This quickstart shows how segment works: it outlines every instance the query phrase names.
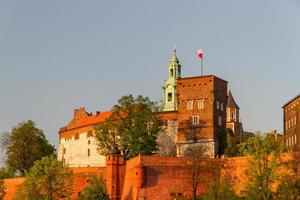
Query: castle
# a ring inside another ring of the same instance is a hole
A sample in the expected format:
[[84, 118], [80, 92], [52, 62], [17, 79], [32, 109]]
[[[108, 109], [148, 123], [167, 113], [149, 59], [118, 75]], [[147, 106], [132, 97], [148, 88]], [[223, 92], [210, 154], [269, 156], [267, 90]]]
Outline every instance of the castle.
[[300, 135], [300, 124], [298, 123], [297, 122], [300, 116], [300, 94], [295, 97], [284, 104], [283, 109], [283, 120], [284, 134], [286, 142], [286, 146], [290, 148], [294, 151], [299, 151], [300, 149], [300, 145], [299, 141]]
[[[239, 107], [235, 102], [231, 93], [227, 88], [227, 81], [221, 79], [213, 75], [190, 77], [181, 77], [181, 65], [175, 50], [168, 66], [168, 77], [163, 86], [163, 102], [161, 110], [159, 114], [164, 124], [162, 130], [158, 136], [159, 151], [156, 154], [166, 156], [183, 156], [186, 149], [191, 146], [200, 145], [204, 146], [209, 157], [216, 157], [221, 155], [220, 148], [220, 143], [222, 131], [227, 128], [231, 129], [236, 137], [241, 141], [243, 137], [242, 125], [239, 119]], [[59, 136], [58, 159], [62, 161], [70, 167], [87, 167], [106, 166], [105, 156], [101, 155], [97, 152], [97, 146], [95, 138], [93, 136], [94, 126], [105, 121], [111, 115], [110, 111], [105, 112], [87, 113], [84, 107], [74, 110], [73, 119], [64, 127], [59, 130]]]
[[[107, 192], [112, 200], [144, 200], [148, 199], [155, 200], [165, 199], [173, 200], [191, 196], [191, 180], [192, 175], [185, 165], [189, 159], [182, 156], [188, 147], [196, 145], [205, 145], [208, 156], [215, 157], [220, 155], [220, 135], [224, 128], [231, 129], [238, 140], [243, 140], [242, 124], [239, 120], [239, 108], [227, 87], [227, 82], [213, 75], [205, 76], [181, 78], [181, 67], [175, 51], [168, 68], [168, 77], [163, 86], [164, 97], [160, 115], [164, 125], [158, 137], [159, 148], [158, 155], [150, 156], [138, 156], [126, 161], [122, 155], [112, 153], [106, 157], [99, 155], [95, 139], [93, 136], [94, 126], [105, 121], [111, 115], [111, 111], [103, 112], [89, 113], [83, 108], [75, 109], [72, 120], [59, 131], [59, 140], [58, 159], [69, 165], [73, 173], [73, 187], [71, 199], [77, 199], [80, 194], [94, 175], [102, 175], [105, 179]], [[249, 157], [237, 157], [233, 158], [208, 159], [221, 167], [212, 167], [211, 163], [201, 163], [200, 177], [205, 181], [199, 184], [196, 191], [197, 195], [202, 195], [207, 192], [208, 184], [229, 174], [233, 181], [235, 193], [239, 194], [249, 181], [248, 172]], [[299, 144], [297, 140], [299, 132], [297, 120], [299, 116], [300, 95], [283, 105], [284, 111], [284, 132], [287, 137], [287, 145], [297, 148]], [[23, 183], [24, 178], [4, 179], [4, 184], [6, 191], [5, 200], [11, 200], [18, 187]], [[300, 157], [300, 152], [283, 154], [283, 159], [286, 164], [291, 163], [295, 164], [296, 174], [300, 175], [300, 165], [298, 161]], [[205, 171], [209, 168], [213, 171]]]

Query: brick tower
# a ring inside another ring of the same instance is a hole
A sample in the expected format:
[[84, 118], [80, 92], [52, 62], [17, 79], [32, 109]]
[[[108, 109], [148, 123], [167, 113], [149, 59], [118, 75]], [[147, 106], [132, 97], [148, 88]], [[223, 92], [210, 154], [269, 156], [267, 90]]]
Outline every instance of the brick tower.
[[222, 132], [226, 127], [226, 113], [225, 106], [227, 102], [227, 81], [221, 79], [213, 75], [192, 77], [178, 79], [176, 84], [178, 100], [178, 123], [177, 146], [177, 156], [183, 156], [187, 148], [197, 145], [203, 146], [205, 150], [205, 154], [210, 157], [215, 157], [220, 154], [219, 149], [220, 140]]
[[124, 179], [125, 167], [125, 161], [123, 156], [116, 152], [114, 152], [107, 156], [106, 161], [107, 166], [106, 169], [106, 183], [107, 191], [109, 195], [111, 200], [120, 200], [122, 195]]

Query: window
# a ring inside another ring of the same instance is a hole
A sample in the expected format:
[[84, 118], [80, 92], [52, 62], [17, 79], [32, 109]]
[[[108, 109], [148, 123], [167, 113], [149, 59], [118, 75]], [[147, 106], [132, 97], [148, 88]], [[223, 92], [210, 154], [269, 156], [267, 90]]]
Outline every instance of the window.
[[172, 101], [172, 93], [168, 93], [168, 102]]
[[193, 108], [193, 101], [188, 101], [187, 104], [187, 108], [188, 110], [192, 110]]
[[294, 123], [296, 126], [297, 123], [297, 119], [295, 115], [294, 117]]
[[88, 140], [88, 145], [90, 145], [90, 140]]
[[90, 149], [88, 149], [88, 158], [90, 155]]
[[295, 135], [295, 144], [297, 144], [297, 135]]
[[221, 126], [222, 126], [222, 117], [220, 115], [218, 118], [218, 125]]
[[63, 154], [66, 154], [66, 148], [63, 149]]
[[79, 133], [76, 133], [75, 136], [75, 140], [78, 140], [79, 138]]
[[217, 110], [219, 110], [220, 104], [219, 106], [219, 101], [217, 101], [217, 105], [215, 106], [217, 106]]
[[173, 77], [173, 73], [174, 75], [173, 70], [174, 69], [171, 69], [170, 72], [171, 77]]
[[198, 109], [203, 109], [204, 107], [204, 100], [198, 100]]
[[224, 104], [222, 102], [220, 105], [220, 110], [223, 111], [224, 109]]
[[199, 123], [199, 116], [192, 116], [192, 125], [198, 125]]

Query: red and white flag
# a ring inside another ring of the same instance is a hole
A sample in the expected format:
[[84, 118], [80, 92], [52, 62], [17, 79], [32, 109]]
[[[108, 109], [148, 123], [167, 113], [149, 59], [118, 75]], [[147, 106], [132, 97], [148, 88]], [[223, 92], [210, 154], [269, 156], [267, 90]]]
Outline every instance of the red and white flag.
[[197, 54], [197, 55], [201, 60], [203, 57], [203, 49], [198, 49]]

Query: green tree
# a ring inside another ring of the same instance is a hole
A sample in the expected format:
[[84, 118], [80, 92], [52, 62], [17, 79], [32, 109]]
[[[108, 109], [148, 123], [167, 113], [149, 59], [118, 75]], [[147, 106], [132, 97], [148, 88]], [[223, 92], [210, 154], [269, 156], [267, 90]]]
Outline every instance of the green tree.
[[157, 150], [157, 142], [156, 142], [158, 133], [161, 129], [162, 122], [157, 114], [159, 107], [147, 97], [139, 96], [135, 98], [131, 95], [123, 96], [112, 109], [112, 114], [106, 122], [102, 123], [95, 128], [95, 136], [98, 142], [99, 152], [105, 156], [113, 151], [120, 151], [125, 157], [127, 159], [131, 158], [139, 154], [145, 154], [143, 155], [151, 154]]
[[5, 191], [4, 182], [1, 178], [0, 181], [0, 200], [3, 200], [5, 195]]
[[16, 172], [15, 171], [15, 170], [10, 167], [1, 167], [0, 170], [0, 179], [3, 179], [10, 178], [14, 177]]
[[264, 137], [258, 134], [253, 137], [251, 137], [244, 143], [240, 144], [240, 150], [243, 155], [251, 156], [247, 173], [249, 177], [249, 184], [245, 188], [243, 192], [245, 197], [248, 199], [259, 200], [269, 200], [273, 199], [274, 195], [273, 187], [275, 183], [279, 184], [283, 177], [287, 175], [287, 173], [281, 172], [285, 170], [280, 170], [284, 165], [281, 158], [283, 153], [285, 149], [283, 140], [279, 139], [275, 139], [274, 134], [268, 134]]
[[13, 128], [10, 134], [6, 134], [2, 137], [1, 141], [2, 145], [5, 149], [6, 158], [6, 162], [7, 166], [15, 170], [19, 175], [24, 176], [26, 171], [28, 171], [33, 165], [35, 161], [40, 159], [45, 156], [54, 154], [55, 151], [54, 146], [50, 145], [45, 137], [42, 130], [38, 129], [33, 121], [29, 120], [26, 122], [24, 122]]
[[94, 176], [89, 182], [87, 187], [82, 191], [79, 197], [79, 200], [109, 200], [109, 197], [106, 191], [105, 184], [103, 179], [100, 175], [100, 177]]
[[294, 177], [294, 179], [290, 179], [290, 178], [282, 182], [278, 187], [276, 193], [276, 200], [300, 200], [300, 179]]
[[204, 195], [203, 200], [237, 200], [242, 199], [236, 195], [234, 193], [232, 185], [224, 180], [220, 180], [220, 181], [213, 182], [209, 184], [207, 193]]
[[230, 129], [223, 129], [221, 133], [220, 144], [220, 152], [221, 156], [223, 154], [227, 156], [228, 157], [234, 157], [239, 155], [239, 150], [238, 146], [239, 142], [237, 138], [234, 135], [233, 131]]
[[40, 160], [36, 161], [33, 166], [26, 175], [26, 178], [24, 182], [17, 192], [14, 199], [19, 200], [23, 199], [27, 200], [56, 200], [64, 198], [69, 198], [71, 194], [72, 190], [72, 174], [68, 168], [63, 166], [62, 162], [58, 161], [53, 155], [44, 157]]
[[239, 150], [238, 146], [239, 142], [237, 138], [234, 135], [233, 131], [231, 129], [227, 129], [226, 132], [226, 144], [227, 142], [226, 148], [224, 153], [228, 156], [226, 157], [234, 157], [239, 155]]

